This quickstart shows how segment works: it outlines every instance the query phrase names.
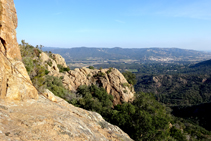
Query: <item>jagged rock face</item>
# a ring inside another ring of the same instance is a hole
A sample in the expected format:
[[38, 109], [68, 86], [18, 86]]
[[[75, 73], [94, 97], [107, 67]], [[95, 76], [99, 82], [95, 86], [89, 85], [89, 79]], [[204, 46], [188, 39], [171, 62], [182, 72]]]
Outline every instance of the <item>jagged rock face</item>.
[[114, 96], [114, 99], [113, 104], [115, 105], [120, 104], [123, 102], [127, 102], [133, 99], [135, 91], [134, 93], [134, 91], [133, 86], [130, 85], [122, 74], [116, 69], [115, 68], [111, 69], [103, 69], [99, 70], [95, 69], [82, 68], [78, 69], [78, 68], [74, 70], [69, 70], [71, 71], [64, 73], [60, 73], [56, 75], [59, 77], [63, 76], [63, 82], [64, 86], [70, 90], [75, 91], [81, 85], [93, 85], [91, 84], [97, 85], [106, 89], [108, 93]]
[[47, 69], [48, 69], [50, 75], [56, 74], [59, 73], [59, 68], [57, 67], [57, 63], [45, 53], [43, 51], [40, 55], [40, 60], [41, 58], [42, 65], [47, 65]]
[[6, 54], [8, 58], [12, 58], [17, 60], [21, 60], [21, 56], [19, 47], [17, 42], [16, 35], [17, 22], [17, 18], [16, 11], [13, 0], [0, 0], [0, 38], [3, 45], [3, 46], [0, 47], [1, 50]]
[[[58, 63], [64, 67], [66, 64], [64, 58], [59, 55], [55, 54], [52, 54], [52, 58], [49, 57], [46, 53], [42, 52], [40, 55], [40, 60], [41, 58], [42, 65], [47, 65], [48, 71], [50, 71], [49, 74], [57, 77], [62, 78], [63, 84], [66, 88], [72, 91], [76, 92], [77, 88], [81, 85], [85, 85], [89, 86], [93, 84], [105, 88], [107, 91], [107, 93], [113, 95], [114, 97], [113, 105], [121, 104], [123, 102], [127, 102], [131, 100], [133, 100], [134, 94], [135, 92], [133, 86], [129, 84], [123, 75], [116, 69], [115, 68], [111, 69], [101, 69], [101, 70], [85, 68], [77, 68], [74, 70], [70, 70], [69, 72], [61, 73], [59, 71], [58, 66], [57, 68]], [[51, 62], [51, 66], [49, 66], [49, 62]], [[55, 59], [58, 58], [60, 59]]]
[[0, 54], [0, 99], [19, 100], [21, 100], [31, 98], [37, 98], [38, 94], [36, 90], [31, 84], [32, 84], [27, 72], [22, 62], [17, 60], [21, 60], [21, 56], [19, 47], [17, 42], [16, 35], [17, 19], [16, 11], [14, 5], [13, 0], [0, 0]]
[[[16, 61], [11, 59], [10, 61], [6, 60], [4, 56], [0, 55], [1, 62], [0, 63], [1, 68], [0, 69], [0, 78], [1, 76], [0, 83], [0, 97], [1, 99], [18, 100], [22, 100], [26, 99], [37, 98], [38, 96], [36, 89], [33, 86], [31, 82], [27, 72], [24, 65], [21, 61]], [[10, 62], [12, 63], [12, 67], [10, 63]], [[21, 73], [21, 74], [19, 73], [20, 71]]]
[[52, 54], [52, 58], [54, 59], [56, 63], [61, 65], [66, 68], [67, 66], [65, 60], [61, 55], [57, 54]]
[[31, 140], [42, 141], [101, 141], [132, 141], [129, 136], [122, 131], [119, 127], [112, 125], [104, 120], [100, 115], [94, 112], [90, 112], [73, 106], [60, 98], [56, 97], [58, 103], [52, 102], [40, 96], [38, 100], [28, 100], [23, 102], [9, 103], [0, 100], [0, 140], [3, 141], [13, 140], [16, 141], [27, 141]]

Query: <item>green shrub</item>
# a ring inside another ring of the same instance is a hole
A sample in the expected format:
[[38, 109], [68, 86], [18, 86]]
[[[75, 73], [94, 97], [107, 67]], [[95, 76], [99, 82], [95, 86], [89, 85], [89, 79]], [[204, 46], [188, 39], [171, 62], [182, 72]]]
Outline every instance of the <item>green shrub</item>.
[[181, 130], [178, 129], [173, 126], [170, 130], [170, 135], [174, 138], [180, 141], [186, 141], [186, 139], [184, 135], [182, 134]]
[[57, 77], [46, 75], [45, 77], [45, 81], [44, 83], [45, 87], [55, 94], [55, 95], [60, 97], [68, 101], [72, 99], [73, 98], [75, 98], [75, 95], [65, 88], [62, 83], [62, 80]]
[[45, 69], [45, 73], [47, 76], [50, 71], [46, 70]]
[[23, 60], [23, 62], [25, 66], [28, 73], [29, 74], [30, 74], [34, 67], [34, 65], [33, 60], [29, 57], [24, 57]]
[[120, 83], [120, 84], [123, 88], [130, 87], [130, 84], [128, 83]]
[[123, 90], [124, 94], [125, 93], [129, 92], [127, 90]]
[[78, 102], [72, 101], [74, 102], [70, 101], [70, 102], [75, 105], [85, 109], [95, 111], [103, 115], [112, 107], [113, 96], [108, 94], [105, 89], [97, 87], [96, 85], [92, 85], [88, 87], [89, 86], [83, 85], [82, 85], [78, 87], [77, 92], [78, 95], [81, 95], [81, 98], [76, 101]]
[[50, 59], [46, 62], [51, 68], [52, 66], [52, 61]]
[[127, 71], [122, 73], [128, 82], [130, 84], [135, 85], [136, 83], [136, 75], [131, 72]]
[[68, 67], [63, 67], [62, 65], [58, 64], [57, 67], [59, 68], [59, 72], [65, 72], [66, 70], [66, 72], [70, 71], [70, 68]]
[[96, 77], [104, 77], [105, 75], [106, 74], [100, 71], [98, 73], [93, 76]]
[[92, 66], [89, 66], [89, 69], [96, 69]]
[[109, 68], [109, 70], [105, 72], [108, 74], [111, 73], [111, 72], [113, 68]]

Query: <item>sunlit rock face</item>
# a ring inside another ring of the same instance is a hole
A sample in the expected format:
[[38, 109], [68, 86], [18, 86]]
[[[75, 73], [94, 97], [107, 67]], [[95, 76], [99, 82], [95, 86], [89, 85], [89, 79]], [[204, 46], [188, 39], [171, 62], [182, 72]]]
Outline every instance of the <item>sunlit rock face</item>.
[[63, 85], [68, 89], [75, 92], [80, 85], [85, 85], [89, 86], [93, 84], [102, 87], [106, 89], [107, 93], [113, 95], [114, 98], [113, 105], [121, 104], [123, 102], [128, 102], [133, 100], [135, 92], [133, 86], [129, 84], [123, 75], [118, 70], [114, 68], [109, 69], [105, 69], [97, 70], [99, 69], [80, 68], [76, 68], [75, 70], [71, 70], [65, 73], [54, 73], [54, 76], [57, 76], [63, 78]]
[[114, 68], [106, 69], [91, 69], [83, 67], [84, 68], [77, 68], [73, 70], [71, 70], [67, 72], [59, 72], [59, 70], [58, 65], [62, 65], [61, 66], [66, 68], [67, 66], [64, 58], [61, 56], [57, 54], [51, 54], [50, 58], [46, 53], [42, 52], [40, 55], [41, 63], [43, 66], [47, 66], [48, 71], [49, 71], [48, 75], [56, 76], [57, 77], [61, 78], [64, 86], [71, 91], [76, 91], [79, 86], [84, 85], [85, 85], [89, 86], [93, 84], [103, 88], [106, 89], [107, 93], [113, 95], [114, 98], [113, 105], [121, 104], [123, 102], [128, 102], [133, 100], [135, 92], [133, 86], [129, 84], [125, 78], [120, 71]]
[[20, 102], [10, 102], [0, 101], [0, 140], [3, 141], [30, 141], [34, 140], [39, 141], [132, 141], [132, 139], [118, 127], [111, 124], [105, 121], [102, 116], [97, 113], [88, 111], [80, 108], [75, 107], [62, 99], [55, 96], [54, 97], [57, 102], [53, 102], [41, 96], [36, 100], [33, 99]]
[[19, 47], [17, 42], [16, 35], [17, 20], [16, 9], [15, 9], [13, 0], [0, 0], [0, 99], [17, 100], [21, 100], [33, 98], [37, 98], [38, 94], [35, 88], [31, 85], [31, 81], [25, 68], [23, 63], [21, 61], [21, 56]]
[[66, 68], [67, 66], [64, 58], [59, 54], [52, 54], [53, 61], [54, 59], [56, 63]]
[[17, 16], [15, 6], [13, 0], [0, 0], [0, 31], [1, 43], [3, 43], [1, 46], [1, 50], [6, 54], [8, 58], [12, 58], [17, 60], [21, 60], [21, 56], [19, 47], [17, 42], [16, 33], [17, 24], [18, 24], [17, 20]]

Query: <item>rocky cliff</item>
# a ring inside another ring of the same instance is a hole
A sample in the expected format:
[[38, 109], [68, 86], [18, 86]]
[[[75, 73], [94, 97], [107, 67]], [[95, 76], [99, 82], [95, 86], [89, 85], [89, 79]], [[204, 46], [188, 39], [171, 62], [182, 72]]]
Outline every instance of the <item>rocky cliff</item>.
[[[13, 0], [0, 0], [0, 41], [1, 39], [0, 46], [0, 95], [0, 99], [21, 100], [29, 98], [37, 98], [38, 96], [36, 89], [31, 85], [31, 82], [23, 63], [20, 61], [21, 59], [20, 49], [19, 48], [16, 37], [17, 18], [16, 11], [14, 5]], [[21, 71], [22, 75], [19, 73]]]
[[53, 57], [49, 57], [46, 53], [42, 52], [40, 55], [40, 59], [42, 60], [42, 65], [46, 65], [48, 69], [49, 73], [49, 75], [52, 75], [61, 78], [63, 82], [63, 85], [68, 89], [72, 91], [76, 91], [77, 88], [81, 85], [85, 85], [89, 86], [93, 84], [106, 89], [107, 93], [113, 95], [114, 99], [113, 104], [115, 105], [120, 104], [123, 102], [127, 102], [133, 99], [135, 91], [134, 92], [133, 86], [129, 84], [125, 78], [118, 70], [114, 68], [106, 69], [99, 69], [79, 68], [74, 69], [76, 70], [71, 70], [60, 73], [58, 68], [57, 65], [59, 64], [63, 66], [63, 67], [67, 67], [67, 66], [64, 59], [59, 55], [52, 54]]
[[[113, 141], [128, 140], [132, 139], [119, 128], [106, 122], [100, 115], [94, 112], [90, 112], [73, 106], [62, 99], [56, 97], [48, 90], [42, 95], [38, 97], [38, 94], [35, 88], [33, 87], [26, 70], [21, 60], [20, 52], [16, 38], [15, 28], [17, 27], [17, 18], [13, 0], [0, 0], [0, 40], [1, 38], [0, 47], [0, 141], [6, 141], [13, 140], [17, 141], [40, 140], [53, 141], [51, 140], [60, 141], [78, 140], [82, 141], [89, 140], [94, 141], [99, 140], [106, 141], [115, 140]], [[49, 70], [53, 69], [58, 74], [58, 68], [52, 64]], [[61, 61], [61, 58], [57, 60], [55, 58], [51, 61]]]
[[17, 41], [16, 36], [16, 30], [15, 30], [17, 27], [17, 19], [16, 10], [14, 6], [13, 0], [1, 0], [0, 3], [0, 33], [1, 45], [0, 49], [7, 55], [7, 57], [20, 60], [21, 59], [20, 50], [19, 50]]
[[135, 91], [134, 93], [133, 86], [130, 85], [125, 78], [118, 70], [114, 68], [108, 69], [101, 69], [101, 70], [85, 68], [79, 68], [81, 69], [70, 70], [69, 72], [61, 74], [58, 75], [63, 78], [63, 84], [68, 88], [73, 91], [79, 87], [77, 86], [84, 85], [89, 85], [93, 84], [97, 85], [106, 89], [107, 93], [113, 95], [114, 99], [113, 104], [115, 105], [120, 104], [123, 102], [127, 102], [133, 99]]

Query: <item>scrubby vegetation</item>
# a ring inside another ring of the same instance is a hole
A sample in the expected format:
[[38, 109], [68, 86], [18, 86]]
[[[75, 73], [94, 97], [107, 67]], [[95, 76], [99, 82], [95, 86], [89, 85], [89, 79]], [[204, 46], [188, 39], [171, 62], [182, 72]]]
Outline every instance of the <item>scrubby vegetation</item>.
[[109, 70], [105, 72], [108, 74], [111, 73], [111, 72], [113, 68], [109, 68]]
[[44, 77], [45, 77], [47, 71], [45, 67], [40, 65], [40, 62], [39, 55], [41, 52], [39, 48], [35, 48], [31, 45], [30, 45], [23, 40], [22, 39], [22, 44], [19, 45], [21, 52], [23, 62], [25, 65], [27, 71], [29, 75], [31, 80], [35, 87], [36, 87], [41, 91], [43, 91], [44, 87], [44, 83], [45, 79]]
[[131, 72], [127, 71], [126, 71], [122, 73], [128, 82], [130, 84], [135, 85], [136, 83], [136, 75]]
[[[79, 107], [92, 111], [95, 111], [99, 113], [109, 122], [118, 126], [127, 133], [128, 133], [130, 137], [137, 141], [146, 140], [166, 140], [173, 141], [177, 140], [181, 141], [186, 140], [211, 140], [211, 133], [203, 128], [195, 124], [196, 120], [195, 119], [190, 121], [185, 119], [177, 118], [171, 115], [171, 109], [163, 104], [157, 101], [159, 97], [155, 95], [145, 92], [141, 92], [137, 94], [134, 101], [129, 103], [123, 103], [120, 105], [113, 106], [113, 96], [108, 94], [105, 89], [99, 87], [94, 85], [90, 86], [81, 86], [77, 89], [77, 93], [73, 93], [66, 89], [63, 85], [61, 79], [56, 77], [47, 75], [49, 72], [47, 69], [46, 65], [40, 65], [41, 63], [39, 56], [41, 52], [40, 48], [43, 46], [37, 46], [36, 48], [23, 41], [20, 45], [21, 52], [24, 63], [34, 86], [36, 86], [41, 92], [46, 88], [53, 92], [56, 95]], [[123, 74], [129, 83], [120, 84], [124, 87], [130, 87], [135, 84], [138, 85], [140, 84], [140, 74], [135, 76], [132, 72], [124, 72]], [[210, 86], [209, 83], [209, 76], [206, 76], [206, 85], [201, 85], [205, 87], [197, 87], [196, 83], [188, 83], [187, 85], [194, 88], [192, 92], [195, 90], [201, 89], [207, 91]], [[170, 83], [168, 79], [163, 79], [167, 82], [164, 83], [171, 90], [171, 86], [174, 82]], [[69, 69], [58, 65], [60, 72], [69, 71]], [[99, 72], [95, 77], [104, 77], [105, 75], [100, 69]], [[108, 128], [107, 124], [103, 122], [99, 122], [99, 125], [103, 128]], [[193, 78], [201, 81], [202, 76], [198, 76], [198, 78]], [[138, 84], [136, 84], [136, 76], [138, 76]], [[183, 111], [189, 110], [194, 112], [196, 110], [191, 110], [188, 108]], [[149, 83], [148, 79], [146, 78], [144, 82]], [[112, 68], [105, 73], [109, 74]], [[205, 118], [201, 117], [199, 122]], [[49, 62], [45, 62], [49, 65], [52, 64]], [[146, 69], [148, 73], [152, 71]], [[192, 77], [188, 77], [188, 79], [192, 80]], [[153, 80], [154, 74], [150, 80]], [[90, 67], [90, 69], [94, 69], [94, 67]], [[203, 124], [209, 123], [208, 121]], [[185, 85], [184, 88], [188, 88]], [[179, 97], [182, 99], [185, 97]]]
[[76, 95], [70, 91], [65, 88], [62, 83], [62, 80], [60, 78], [52, 76], [46, 75], [45, 78], [44, 86], [52, 92], [57, 96], [58, 96], [68, 101], [69, 100], [74, 99], [72, 98], [76, 98]]
[[[184, 118], [190, 121], [195, 124], [199, 125], [211, 131], [211, 126], [208, 110], [210, 106], [209, 105], [211, 102], [211, 66], [210, 64], [211, 60], [207, 60], [199, 63], [194, 64], [189, 62], [165, 63], [151, 63], [137, 64], [139, 63], [125, 64], [115, 63], [103, 65], [99, 65], [96, 67], [109, 67], [111, 66], [119, 69], [123, 72], [129, 70], [127, 71], [132, 71], [134, 75], [136, 75], [137, 82], [134, 86], [136, 92], [153, 93], [155, 94], [156, 100], [165, 104], [168, 106], [174, 108], [172, 113], [176, 116]], [[199, 110], [202, 105], [206, 105], [200, 112]]]
[[[38, 45], [36, 48], [22, 40], [22, 44], [19, 45], [21, 52], [23, 62], [31, 79], [34, 86], [42, 93], [45, 90], [43, 89], [48, 89], [54, 93], [56, 95], [64, 99], [68, 100], [74, 98], [75, 98], [75, 94], [74, 94], [66, 89], [63, 85], [62, 82], [62, 80], [56, 77], [47, 75], [49, 72], [46, 65], [41, 65], [41, 61], [39, 57], [39, 55], [42, 51], [38, 48], [40, 47]], [[69, 69], [67, 68], [63, 68], [62, 66], [62, 71], [66, 71]], [[52, 65], [52, 62], [49, 61], [45, 63], [49, 64], [47, 65]]]
[[[113, 97], [106, 92], [105, 89], [94, 86], [96, 85], [88, 86], [82, 85], [77, 90], [78, 95], [81, 97], [77, 99], [73, 99], [69, 102], [77, 106], [82, 108], [100, 113], [107, 121], [118, 126], [123, 130], [130, 135], [130, 137], [137, 141], [142, 140], [176, 140], [183, 141], [187, 140], [187, 137], [192, 140], [198, 140], [207, 139], [207, 136], [211, 136], [210, 132], [198, 126], [191, 124], [187, 121], [178, 119], [169, 114], [169, 108], [167, 108], [156, 100], [152, 94], [140, 93], [136, 95], [136, 99], [130, 103], [124, 103], [120, 105], [117, 105], [113, 107], [112, 102]], [[102, 123], [98, 123], [104, 128], [108, 127]]]
[[103, 115], [106, 115], [109, 110], [111, 110], [112, 105], [113, 97], [112, 95], [108, 95], [105, 89], [97, 87], [96, 85], [93, 85], [89, 87], [85, 85], [81, 85], [83, 86], [79, 86], [79, 88], [77, 90], [77, 94], [81, 96], [81, 98], [77, 99], [72, 99], [70, 102], [75, 105], [85, 109], [95, 111]]
[[89, 66], [89, 69], [96, 69], [92, 66]]
[[68, 67], [63, 67], [62, 65], [58, 64], [57, 67], [59, 68], [59, 72], [65, 72], [66, 71], [67, 72], [71, 69]]
[[101, 71], [98, 72], [98, 73], [93, 76], [96, 77], [104, 77], [105, 75], [106, 74]]

